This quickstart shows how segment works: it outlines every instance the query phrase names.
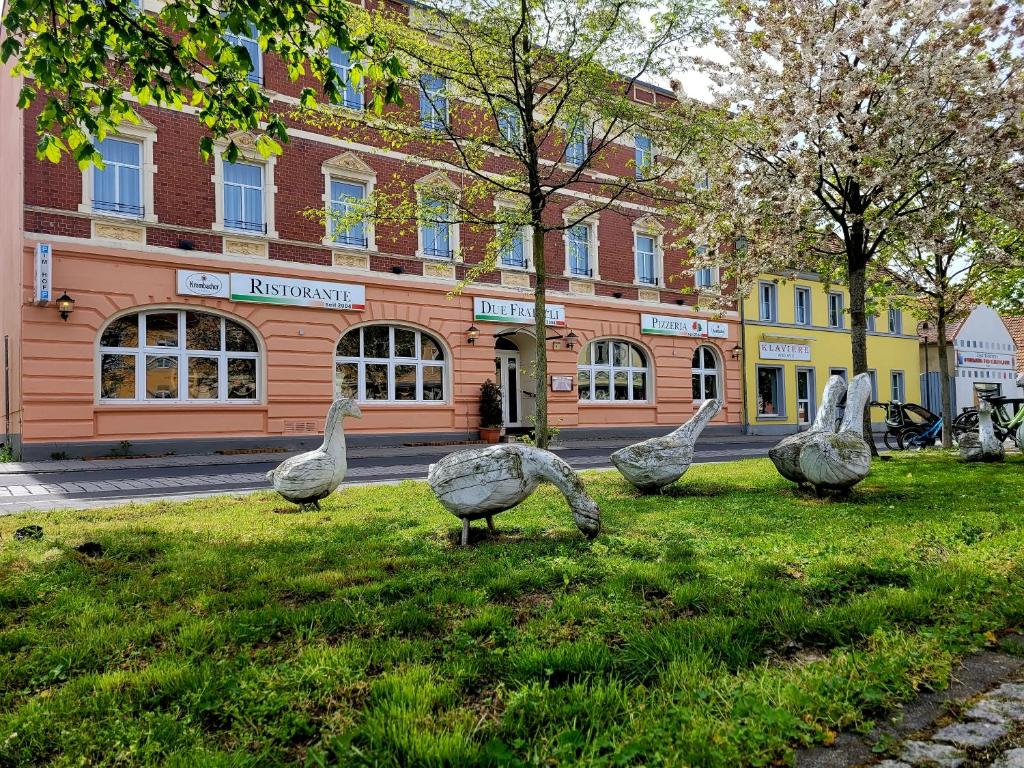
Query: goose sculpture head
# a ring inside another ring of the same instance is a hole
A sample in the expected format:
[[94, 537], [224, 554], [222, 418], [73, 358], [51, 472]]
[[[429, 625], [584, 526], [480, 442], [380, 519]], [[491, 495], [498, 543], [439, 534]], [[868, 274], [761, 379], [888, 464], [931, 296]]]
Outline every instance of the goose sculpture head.
[[960, 457], [967, 462], [1002, 462], [1005, 457], [1005, 449], [996, 435], [992, 416], [993, 410], [991, 403], [983, 398], [978, 408], [978, 433], [966, 433], [961, 436], [959, 442]]
[[806, 484], [807, 480], [800, 468], [799, 456], [802, 448], [814, 434], [825, 432], [834, 432], [836, 427], [836, 411], [847, 391], [845, 378], [833, 374], [828, 380], [823, 391], [821, 404], [809, 429], [783, 438], [778, 444], [769, 450], [768, 455], [781, 475], [787, 479], [800, 485]]
[[600, 514], [598, 506], [588, 494], [577, 474], [567, 463], [551, 452], [523, 444], [512, 443], [460, 451], [447, 455], [429, 468], [428, 483], [443, 507], [463, 520], [462, 545], [468, 544], [470, 520], [485, 518], [493, 530], [492, 516], [516, 506], [527, 499], [541, 482], [549, 482], [561, 491], [570, 507], [577, 527], [590, 539], [600, 533]]
[[819, 495], [826, 490], [844, 493], [865, 478], [870, 471], [871, 449], [863, 435], [864, 412], [871, 394], [871, 380], [866, 372], [852, 378], [847, 391], [847, 402], [843, 420], [837, 432], [823, 431], [812, 434], [801, 447], [799, 458], [799, 467], [807, 482], [811, 484]]
[[622, 475], [639, 490], [646, 492], [658, 491], [676, 481], [685, 473], [692, 462], [696, 440], [710, 421], [721, 409], [722, 403], [719, 399], [705, 400], [691, 419], [668, 435], [653, 438], [628, 446], [613, 453], [610, 459]]
[[287, 459], [275, 469], [267, 473], [267, 477], [275, 490], [285, 498], [299, 505], [301, 509], [319, 509], [319, 501], [329, 495], [341, 484], [347, 473], [347, 456], [343, 420], [348, 416], [359, 418], [363, 414], [355, 400], [346, 397], [333, 400], [326, 417], [323, 443], [319, 448]]

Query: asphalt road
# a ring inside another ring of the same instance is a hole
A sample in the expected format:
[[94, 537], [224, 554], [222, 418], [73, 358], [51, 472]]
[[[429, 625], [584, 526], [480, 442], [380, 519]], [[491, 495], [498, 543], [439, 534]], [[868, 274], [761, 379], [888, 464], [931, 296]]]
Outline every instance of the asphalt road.
[[[16, 473], [0, 473], [0, 515], [38, 509], [102, 507], [124, 502], [190, 498], [219, 494], [255, 491], [270, 488], [264, 475], [288, 454], [261, 455], [251, 457], [176, 457], [178, 461], [191, 462], [181, 466], [167, 466], [151, 460], [121, 461], [114, 468], [108, 461], [70, 462], [49, 468], [45, 465]], [[345, 485], [425, 479], [430, 464], [459, 446], [427, 448], [384, 453], [353, 449], [349, 453], [349, 470]], [[777, 438], [737, 436], [712, 438], [698, 441], [695, 463], [718, 462], [764, 455]], [[610, 468], [609, 455], [629, 441], [603, 441], [576, 443], [556, 450], [558, 454], [576, 469]]]

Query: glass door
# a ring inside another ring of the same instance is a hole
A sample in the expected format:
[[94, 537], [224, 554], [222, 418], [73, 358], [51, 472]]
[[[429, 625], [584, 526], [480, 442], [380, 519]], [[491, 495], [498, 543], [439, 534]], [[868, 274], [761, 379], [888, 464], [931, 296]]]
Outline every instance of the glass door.
[[504, 426], [509, 427], [516, 427], [521, 426], [521, 420], [519, 366], [519, 356], [517, 352], [507, 351], [496, 351], [495, 358], [496, 380], [502, 391]]
[[798, 368], [796, 372], [797, 392], [797, 413], [798, 423], [802, 425], [810, 424], [813, 420], [815, 415], [815, 392], [814, 373], [813, 369]]

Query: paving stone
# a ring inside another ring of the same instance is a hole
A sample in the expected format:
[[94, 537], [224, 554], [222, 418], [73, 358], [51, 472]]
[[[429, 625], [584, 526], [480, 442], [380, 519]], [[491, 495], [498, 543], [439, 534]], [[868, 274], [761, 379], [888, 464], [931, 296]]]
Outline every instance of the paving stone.
[[984, 748], [990, 746], [1007, 734], [1008, 730], [1008, 725], [978, 720], [971, 722], [955, 723], [939, 730], [932, 737], [935, 741], [952, 743], [959, 746]]
[[1005, 683], [1001, 685], [990, 694], [993, 698], [1014, 700], [1024, 702], [1024, 684], [1020, 683]]
[[1024, 768], [1024, 748], [1015, 748], [1004, 753], [992, 763], [991, 768]]
[[965, 718], [988, 721], [994, 723], [1020, 722], [1024, 721], [1024, 701], [1019, 701], [1008, 699], [985, 698], [980, 700], [973, 706], [965, 712]]
[[966, 757], [964, 752], [949, 745], [931, 742], [915, 741], [906, 741], [899, 758], [913, 766], [937, 766], [937, 768], [958, 768], [965, 763]]

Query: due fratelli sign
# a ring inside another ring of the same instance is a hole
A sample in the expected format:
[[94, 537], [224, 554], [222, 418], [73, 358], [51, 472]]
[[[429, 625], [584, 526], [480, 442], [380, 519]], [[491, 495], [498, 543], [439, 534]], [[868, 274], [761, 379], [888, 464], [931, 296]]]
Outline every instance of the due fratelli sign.
[[[508, 323], [515, 324], [530, 324], [534, 322], [534, 303], [479, 297], [474, 297], [474, 319], [479, 321]], [[565, 308], [561, 305], [547, 304], [545, 308], [545, 324], [551, 326], [566, 326]]]

